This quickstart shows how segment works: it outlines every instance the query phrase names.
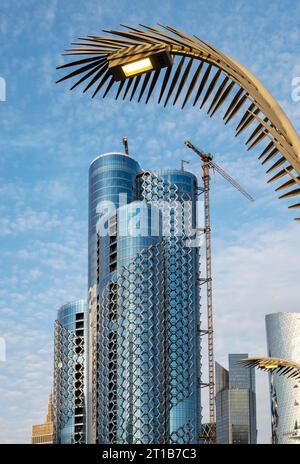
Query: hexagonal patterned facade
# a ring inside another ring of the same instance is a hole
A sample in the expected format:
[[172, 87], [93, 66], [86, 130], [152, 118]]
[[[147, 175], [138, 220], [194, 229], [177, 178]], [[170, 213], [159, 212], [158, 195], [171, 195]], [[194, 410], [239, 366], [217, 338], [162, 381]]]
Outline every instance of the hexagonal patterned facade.
[[[133, 202], [116, 210], [115, 215], [110, 215], [108, 223], [115, 228], [113, 234], [97, 238], [97, 283], [93, 303], [90, 307], [90, 379], [91, 389], [89, 397], [91, 408], [89, 431], [89, 442], [104, 443], [162, 444], [167, 443], [189, 444], [198, 442], [201, 422], [199, 328], [200, 330], [198, 273], [199, 267], [199, 249], [193, 245], [187, 232], [182, 226], [182, 213], [188, 204], [186, 219], [195, 230], [196, 223], [197, 179], [190, 173], [177, 170], [164, 170], [153, 173], [140, 171], [136, 176], [135, 199], [146, 205], [144, 215], [151, 227], [157, 214], [159, 225], [157, 234], [151, 234], [152, 227], [144, 234], [123, 234], [124, 217], [134, 219], [136, 215], [132, 211]], [[117, 184], [122, 177], [119, 169], [114, 177]], [[113, 158], [121, 155], [111, 154]], [[111, 166], [117, 161], [111, 160]]]
[[86, 442], [86, 418], [87, 358], [85, 350], [87, 345], [86, 341], [87, 333], [87, 304], [86, 300], [77, 300], [61, 307], [58, 312], [58, 316], [55, 322], [54, 357], [54, 389], [53, 394], [54, 422], [55, 442], [59, 444], [81, 444]]

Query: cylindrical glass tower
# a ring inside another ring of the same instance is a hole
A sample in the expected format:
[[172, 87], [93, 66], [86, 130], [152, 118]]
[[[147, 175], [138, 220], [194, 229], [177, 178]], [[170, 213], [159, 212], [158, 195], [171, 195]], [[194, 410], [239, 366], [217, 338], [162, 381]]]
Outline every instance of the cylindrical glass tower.
[[[112, 153], [97, 158], [90, 167], [89, 247], [89, 407], [88, 442], [93, 443], [131, 443], [135, 444], [168, 443], [189, 444], [198, 442], [201, 418], [200, 391], [200, 355], [198, 342], [199, 326], [198, 274], [199, 266], [198, 248], [190, 243], [190, 237], [182, 224], [184, 211], [192, 229], [196, 228], [197, 179], [191, 173], [175, 170], [166, 170], [155, 173], [141, 171], [137, 163], [131, 158], [123, 154]], [[127, 199], [120, 199], [119, 193], [127, 193]]]
[[55, 439], [56, 443], [60, 444], [85, 443], [86, 439], [86, 420], [87, 400], [86, 396], [87, 384], [87, 358], [86, 354], [87, 340], [87, 304], [86, 300], [78, 300], [64, 305], [58, 310], [57, 320], [55, 322], [54, 358], [54, 390], [53, 394]]
[[[119, 207], [120, 198], [124, 204], [136, 200], [136, 176], [140, 170], [138, 163], [133, 159], [124, 153], [113, 152], [98, 156], [90, 165], [89, 174], [89, 218], [88, 241], [88, 278], [89, 336], [88, 349], [89, 355], [88, 380], [88, 443], [94, 443], [98, 440], [97, 423], [99, 416], [99, 409], [97, 405], [98, 395], [101, 391], [98, 374], [99, 370], [98, 355], [96, 348], [99, 329], [99, 296], [111, 279], [116, 267], [115, 252], [116, 245], [110, 242], [108, 235], [102, 234], [97, 238], [97, 224], [101, 216], [107, 215], [113, 220], [115, 215], [113, 214]], [[108, 227], [115, 226], [109, 222]], [[103, 220], [103, 228], [107, 225]]]
[[165, 269], [166, 341], [168, 361], [168, 415], [169, 443], [197, 443], [199, 438], [199, 430], [201, 419], [200, 398], [200, 367], [197, 337], [197, 328], [199, 328], [199, 293], [197, 275], [199, 264], [199, 247], [189, 245], [189, 231], [184, 228], [188, 225], [195, 230], [196, 222], [197, 178], [189, 172], [169, 169], [165, 169], [152, 173], [145, 173], [140, 176], [141, 197], [154, 204], [161, 204], [163, 216], [163, 238], [165, 258]]
[[[142, 224], [148, 223], [151, 228], [151, 209], [143, 203], [133, 202], [118, 210], [117, 219], [118, 229], [111, 245], [114, 251], [114, 243], [117, 243], [116, 252], [112, 251], [116, 261], [115, 272], [111, 274], [111, 279], [104, 288], [99, 288], [98, 325], [98, 341], [96, 351], [98, 359], [98, 380], [100, 384], [97, 406], [99, 413], [97, 424], [98, 440], [102, 443], [165, 443], [167, 439], [165, 402], [166, 392], [165, 340], [164, 287], [162, 277], [164, 273], [163, 245], [161, 236], [152, 237], [147, 227], [139, 229], [140, 235], [130, 236], [127, 227], [142, 208], [140, 219]], [[99, 252], [101, 260], [101, 246]]]
[[[272, 442], [275, 444], [300, 444], [300, 382], [291, 378], [273, 372], [270, 376], [271, 410], [272, 416]], [[282, 312], [266, 315], [266, 326], [268, 349], [268, 356], [281, 358], [300, 363], [300, 312]]]
[[140, 170], [138, 163], [130, 157], [124, 154], [115, 152], [98, 156], [90, 165], [89, 174], [89, 220], [88, 243], [88, 264], [89, 268], [88, 275], [88, 285], [90, 290], [96, 284], [97, 264], [97, 246], [96, 227], [100, 214], [99, 210], [102, 210], [106, 208], [105, 202], [112, 202], [116, 209], [119, 207], [120, 195], [121, 193], [125, 202], [125, 194], [127, 197], [127, 202], [129, 203], [137, 199], [136, 194], [136, 176]]

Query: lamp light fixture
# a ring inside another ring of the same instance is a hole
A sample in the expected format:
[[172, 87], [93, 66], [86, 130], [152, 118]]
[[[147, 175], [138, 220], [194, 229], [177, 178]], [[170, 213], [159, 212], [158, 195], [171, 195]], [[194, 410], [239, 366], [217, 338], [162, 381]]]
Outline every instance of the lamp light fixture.
[[151, 70], [153, 70], [153, 66], [151, 62], [150, 58], [144, 58], [146, 59], [139, 60], [122, 66], [122, 69], [126, 77], [128, 77]]
[[108, 56], [108, 65], [111, 73], [116, 81], [121, 81], [152, 70], [158, 71], [163, 68], [172, 66], [173, 62], [173, 57], [166, 48], [159, 47], [149, 54], [145, 53], [140, 53], [137, 47], [132, 47], [125, 56], [120, 56], [119, 51], [115, 52]]

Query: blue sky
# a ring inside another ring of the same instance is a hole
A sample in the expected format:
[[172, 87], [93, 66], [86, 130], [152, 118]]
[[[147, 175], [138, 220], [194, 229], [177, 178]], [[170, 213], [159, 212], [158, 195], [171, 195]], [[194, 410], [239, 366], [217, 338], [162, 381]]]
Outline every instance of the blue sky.
[[[299, 310], [299, 225], [295, 223], [286, 203], [278, 201], [272, 187], [267, 185], [264, 171], [258, 162], [256, 153], [246, 153], [242, 141], [234, 138], [234, 124], [225, 129], [220, 115], [212, 119], [194, 109], [181, 111], [177, 108], [164, 110], [154, 102], [147, 105], [117, 102], [110, 98], [93, 100], [79, 91], [69, 92], [69, 84], [54, 85], [59, 75], [55, 69], [63, 60], [60, 54], [75, 37], [101, 33], [101, 28], [117, 28], [119, 23], [156, 25], [160, 21], [201, 37], [244, 64], [257, 75], [283, 106], [296, 128], [300, 132], [300, 103], [292, 100], [292, 79], [300, 75], [300, 4], [296, 1], [229, 1], [148, 1], [2, 0], [0, 8], [1, 57], [0, 74], [7, 82], [7, 100], [0, 103], [1, 125], [0, 149], [0, 337], [5, 338], [7, 350], [6, 362], [0, 362], [0, 443], [29, 442], [32, 424], [43, 420], [52, 379], [53, 324], [59, 306], [73, 299], [85, 297], [87, 276], [87, 173], [90, 160], [106, 151], [121, 150], [122, 135], [128, 135], [131, 153], [144, 168], [178, 167], [182, 158], [192, 161], [188, 168], [199, 174], [199, 166], [193, 155], [184, 148], [183, 141], [188, 138], [201, 148], [214, 154], [216, 160], [257, 199], [252, 205], [220, 179], [213, 179], [214, 273], [216, 360], [226, 365], [227, 352], [266, 353], [264, 315], [271, 312]], [[259, 441], [269, 443], [270, 425], [267, 378], [261, 373], [257, 376]]]

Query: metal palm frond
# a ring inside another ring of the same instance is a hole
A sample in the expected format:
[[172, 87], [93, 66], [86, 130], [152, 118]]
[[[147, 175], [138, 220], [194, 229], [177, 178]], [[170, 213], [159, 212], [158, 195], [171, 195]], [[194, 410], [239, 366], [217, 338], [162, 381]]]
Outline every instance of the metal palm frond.
[[284, 359], [273, 357], [260, 357], [256, 358], [249, 358], [241, 360], [240, 363], [249, 368], [254, 368], [256, 367], [260, 369], [265, 371], [278, 373], [279, 375], [283, 375], [287, 377], [290, 377], [296, 380], [300, 380], [300, 365], [292, 361]]
[[[247, 152], [258, 146], [262, 147], [259, 157], [262, 165], [268, 165], [267, 174], [271, 174], [270, 183], [284, 177], [284, 183], [275, 190], [286, 190], [279, 198], [290, 198], [300, 195], [300, 140], [294, 128], [281, 108], [267, 90], [245, 67], [196, 36], [189, 36], [171, 27], [162, 25], [158, 28], [142, 25], [135, 27], [121, 25], [125, 29], [107, 31], [111, 36], [87, 36], [72, 44], [76, 47], [66, 51], [65, 55], [82, 55], [83, 58], [57, 67], [64, 70], [74, 69], [56, 82], [61, 82], [67, 79], [76, 79], [71, 89], [84, 84], [83, 93], [90, 89], [93, 97], [100, 94], [104, 97], [111, 93], [117, 98], [149, 102], [150, 96], [165, 106], [180, 104], [182, 109], [190, 103], [200, 109], [206, 106], [210, 118], [225, 107], [223, 118], [226, 125], [235, 117], [239, 119], [236, 128], [236, 137], [247, 130], [250, 134], [246, 141]], [[109, 66], [112, 60], [120, 63], [125, 60], [130, 63], [134, 57], [147, 57], [162, 51], [170, 53], [173, 58], [172, 65], [162, 69], [155, 69], [118, 81], [114, 77]], [[295, 203], [288, 207], [292, 209], [300, 209], [300, 203]]]

